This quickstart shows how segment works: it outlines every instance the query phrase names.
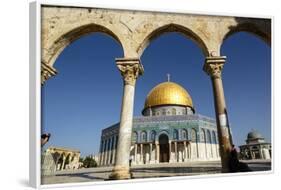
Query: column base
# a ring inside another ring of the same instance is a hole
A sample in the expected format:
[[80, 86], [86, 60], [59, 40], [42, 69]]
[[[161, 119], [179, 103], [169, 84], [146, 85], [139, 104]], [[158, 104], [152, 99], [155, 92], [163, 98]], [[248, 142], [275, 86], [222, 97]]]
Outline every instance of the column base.
[[109, 179], [114, 180], [120, 180], [131, 179], [132, 177], [132, 173], [131, 173], [129, 168], [127, 167], [119, 166], [115, 166], [112, 172], [109, 177]]

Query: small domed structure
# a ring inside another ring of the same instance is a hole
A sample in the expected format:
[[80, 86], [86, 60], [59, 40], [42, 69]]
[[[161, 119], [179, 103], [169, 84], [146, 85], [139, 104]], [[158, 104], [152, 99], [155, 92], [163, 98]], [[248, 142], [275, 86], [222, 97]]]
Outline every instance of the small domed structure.
[[248, 140], [255, 139], [263, 138], [261, 134], [256, 131], [252, 131], [248, 133], [247, 138]]
[[240, 150], [240, 154], [242, 159], [270, 159], [271, 157], [271, 143], [266, 142], [264, 137], [257, 131], [255, 130], [251, 130], [247, 135], [246, 144], [239, 146]]
[[253, 144], [257, 143], [264, 142], [264, 138], [258, 131], [254, 130], [253, 130], [251, 131], [247, 134], [247, 136], [246, 143], [249, 144]]

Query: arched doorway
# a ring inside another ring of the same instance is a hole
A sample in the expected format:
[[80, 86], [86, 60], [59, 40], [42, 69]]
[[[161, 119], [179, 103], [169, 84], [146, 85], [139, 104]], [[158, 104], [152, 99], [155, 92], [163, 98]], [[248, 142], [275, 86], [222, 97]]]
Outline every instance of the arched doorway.
[[166, 134], [162, 134], [159, 136], [160, 152], [160, 158], [159, 162], [169, 162], [169, 140], [167, 135]]

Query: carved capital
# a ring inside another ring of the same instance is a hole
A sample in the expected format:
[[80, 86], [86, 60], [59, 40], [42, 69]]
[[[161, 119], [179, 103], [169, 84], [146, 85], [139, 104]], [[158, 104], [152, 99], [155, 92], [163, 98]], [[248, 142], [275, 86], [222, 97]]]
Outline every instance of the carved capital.
[[144, 70], [143, 67], [138, 58], [117, 58], [116, 60], [116, 64], [123, 77], [124, 83], [124, 85], [130, 85], [134, 86], [137, 78], [138, 78], [138, 76], [143, 74]]
[[52, 67], [48, 65], [43, 62], [41, 62], [41, 85], [44, 85], [45, 81], [49, 79], [51, 77], [57, 74], [56, 68], [55, 70], [53, 67]]
[[206, 57], [205, 62], [203, 69], [207, 74], [213, 78], [220, 78], [221, 76], [222, 70], [226, 60], [226, 57], [224, 56], [217, 56], [213, 57]]

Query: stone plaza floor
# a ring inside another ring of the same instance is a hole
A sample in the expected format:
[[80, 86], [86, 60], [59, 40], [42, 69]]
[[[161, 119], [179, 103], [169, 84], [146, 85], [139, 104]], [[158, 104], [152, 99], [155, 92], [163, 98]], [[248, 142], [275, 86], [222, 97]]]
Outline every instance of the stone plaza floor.
[[[164, 177], [183, 176], [187, 176], [200, 175], [213, 174], [220, 173], [221, 167], [220, 161], [208, 161], [204, 162], [200, 162], [178, 163], [167, 163], [144, 165], [134, 166], [130, 167], [133, 174], [133, 179], [146, 178]], [[108, 180], [108, 177], [112, 170], [112, 167], [99, 167], [95, 168], [87, 168], [75, 170], [69, 170], [59, 171], [55, 173], [55, 175], [42, 177], [42, 184], [74, 183], [81, 182], [103, 181]], [[242, 161], [248, 164], [248, 165], [252, 171], [267, 171], [271, 170], [271, 160], [255, 160], [253, 161]]]

